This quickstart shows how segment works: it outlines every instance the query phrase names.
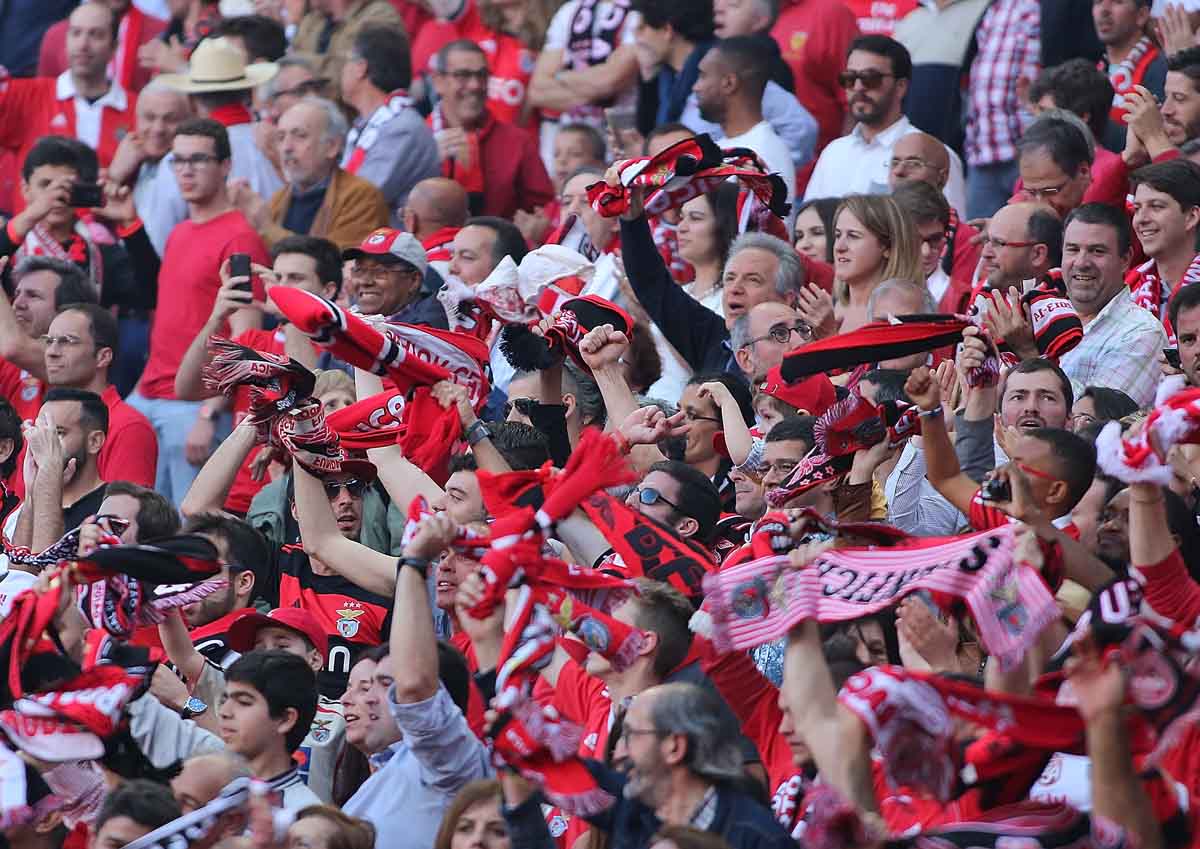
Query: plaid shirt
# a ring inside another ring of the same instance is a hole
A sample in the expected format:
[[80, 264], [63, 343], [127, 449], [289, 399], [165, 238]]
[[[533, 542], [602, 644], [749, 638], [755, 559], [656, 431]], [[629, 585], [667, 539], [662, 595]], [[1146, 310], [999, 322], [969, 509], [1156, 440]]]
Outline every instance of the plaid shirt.
[[1156, 357], [1168, 342], [1162, 324], [1147, 310], [1134, 303], [1128, 291], [1123, 288], [1084, 328], [1084, 335], [1080, 344], [1061, 358], [1060, 365], [1070, 379], [1076, 398], [1089, 386], [1107, 387], [1125, 392], [1142, 408], [1153, 402], [1160, 374]]
[[1038, 0], [996, 0], [985, 13], [976, 33], [978, 52], [970, 70], [968, 116], [965, 151], [969, 165], [985, 165], [1012, 161], [1016, 155], [1015, 144], [1033, 118], [1021, 106], [1018, 94], [1018, 82], [1023, 78], [1032, 82], [1039, 73], [1040, 43], [1040, 13]]

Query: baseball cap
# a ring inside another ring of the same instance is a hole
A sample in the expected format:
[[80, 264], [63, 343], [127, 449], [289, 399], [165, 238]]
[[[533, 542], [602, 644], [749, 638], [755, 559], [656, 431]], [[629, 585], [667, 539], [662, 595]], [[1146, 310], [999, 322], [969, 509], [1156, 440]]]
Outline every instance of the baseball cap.
[[791, 384], [787, 383], [781, 376], [781, 365], [770, 369], [758, 390], [810, 415], [819, 416], [837, 401], [836, 389], [828, 377], [822, 373], [817, 373]]
[[401, 260], [411, 265], [424, 274], [428, 266], [428, 259], [425, 249], [417, 239], [409, 233], [391, 228], [378, 228], [368, 235], [358, 247], [345, 250], [342, 254], [342, 260], [356, 260], [367, 256], [371, 256], [381, 260]]
[[305, 637], [325, 658], [328, 654], [328, 636], [311, 611], [294, 607], [285, 607], [271, 610], [269, 614], [247, 613], [234, 621], [227, 632], [226, 644], [233, 650], [244, 653], [253, 649], [258, 631], [265, 627], [279, 627], [291, 630]]

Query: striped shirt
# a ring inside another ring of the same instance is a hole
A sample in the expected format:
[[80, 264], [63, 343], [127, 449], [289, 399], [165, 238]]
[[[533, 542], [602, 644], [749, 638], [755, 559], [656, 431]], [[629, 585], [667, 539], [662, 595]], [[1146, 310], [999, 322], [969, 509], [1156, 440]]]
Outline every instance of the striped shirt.
[[986, 12], [976, 32], [978, 52], [971, 66], [965, 148], [969, 165], [985, 165], [1008, 162], [1016, 159], [1016, 143], [1033, 118], [1021, 105], [1018, 89], [1021, 79], [1031, 82], [1038, 76], [1040, 55], [1040, 12], [1037, 0], [997, 0]]

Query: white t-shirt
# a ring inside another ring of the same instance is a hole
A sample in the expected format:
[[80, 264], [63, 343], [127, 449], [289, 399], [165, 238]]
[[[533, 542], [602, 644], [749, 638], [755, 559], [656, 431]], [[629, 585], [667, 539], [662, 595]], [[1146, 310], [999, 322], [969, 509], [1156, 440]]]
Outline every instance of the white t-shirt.
[[764, 119], [746, 132], [734, 137], [722, 139], [717, 142], [718, 146], [725, 149], [737, 147], [751, 148], [763, 161], [769, 171], [778, 173], [785, 181], [788, 191], [788, 201], [795, 200], [795, 168], [789, 148]]
[[33, 586], [36, 581], [36, 575], [23, 571], [10, 569], [0, 577], [0, 619], [7, 617], [11, 611], [13, 600], [23, 591]]

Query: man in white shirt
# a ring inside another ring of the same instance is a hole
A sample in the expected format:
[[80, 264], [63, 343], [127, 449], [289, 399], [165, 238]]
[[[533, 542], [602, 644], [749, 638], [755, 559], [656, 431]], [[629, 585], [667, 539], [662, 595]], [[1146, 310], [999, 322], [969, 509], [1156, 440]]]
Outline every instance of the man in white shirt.
[[[847, 94], [850, 113], [858, 122], [850, 133], [833, 141], [823, 150], [807, 186], [805, 200], [823, 197], [839, 197], [856, 193], [887, 194], [893, 147], [899, 139], [918, 130], [902, 112], [902, 103], [911, 80], [912, 62], [907, 49], [894, 39], [880, 35], [865, 35], [852, 42], [840, 81]], [[949, 174], [945, 189], [947, 199], [956, 210], [963, 210], [965, 193], [962, 162], [948, 147]]]
[[769, 74], [768, 58], [752, 37], [740, 36], [723, 40], [709, 50], [699, 64], [698, 75], [693, 91], [703, 119], [720, 125], [723, 138], [718, 142], [723, 148], [744, 147], [756, 152], [769, 171], [778, 173], [787, 185], [789, 202], [795, 196], [795, 169], [789, 148], [763, 118], [762, 100]]

